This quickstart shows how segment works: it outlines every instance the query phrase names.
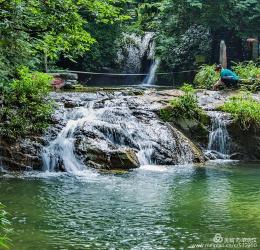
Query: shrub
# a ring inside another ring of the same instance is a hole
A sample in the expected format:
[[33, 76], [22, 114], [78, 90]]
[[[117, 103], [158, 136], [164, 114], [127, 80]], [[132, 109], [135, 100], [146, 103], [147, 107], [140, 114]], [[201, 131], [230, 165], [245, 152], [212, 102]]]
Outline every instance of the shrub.
[[232, 67], [233, 69], [239, 76], [242, 80], [242, 86], [246, 89], [252, 91], [259, 91], [260, 89], [260, 67], [256, 66], [258, 65], [252, 61], [248, 61], [250, 62], [243, 62], [235, 64], [236, 65]]
[[13, 81], [2, 89], [2, 107], [0, 111], [0, 136], [6, 136], [10, 138], [15, 138], [29, 134], [36, 133], [43, 131], [48, 125], [51, 113], [52, 113], [52, 104], [46, 98], [49, 92], [52, 77], [44, 73], [36, 72], [30, 73], [28, 69], [24, 67], [18, 71], [19, 78]]
[[8, 228], [10, 224], [10, 223], [6, 218], [6, 211], [2, 208], [4, 208], [2, 204], [0, 202], [0, 249], [9, 249], [8, 245], [9, 239], [7, 236], [10, 230]]
[[220, 74], [215, 71], [215, 65], [205, 65], [201, 66], [199, 71], [196, 75], [194, 79], [194, 82], [197, 87], [202, 88], [208, 89], [212, 89], [213, 85], [218, 81], [220, 77], [219, 75]]
[[165, 121], [170, 121], [170, 120], [183, 118], [190, 119], [194, 119], [201, 120], [201, 119], [203, 115], [203, 110], [199, 107], [197, 99], [194, 88], [190, 85], [186, 84], [180, 89], [184, 92], [184, 95], [176, 99], [170, 101], [170, 107], [165, 108], [160, 111], [160, 117]]
[[252, 61], [248, 61], [250, 62], [242, 62], [235, 64], [236, 65], [232, 67], [234, 71], [238, 74], [240, 78], [245, 79], [249, 79], [260, 78], [260, 67], [256, 66], [258, 65]]
[[252, 126], [250, 125], [255, 125], [260, 126], [260, 102], [254, 100], [250, 94], [243, 92], [245, 93], [240, 93], [239, 95], [232, 97], [222, 106], [219, 108], [223, 111], [231, 113], [232, 117], [237, 121], [239, 122], [242, 129], [248, 129]]

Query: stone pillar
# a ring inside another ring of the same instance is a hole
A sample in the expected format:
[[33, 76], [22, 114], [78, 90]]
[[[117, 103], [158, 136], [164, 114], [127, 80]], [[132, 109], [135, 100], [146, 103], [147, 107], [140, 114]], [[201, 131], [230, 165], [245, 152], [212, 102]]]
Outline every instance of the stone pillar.
[[252, 58], [253, 60], [257, 60], [257, 59], [259, 55], [258, 52], [259, 54], [259, 47], [258, 49], [259, 44], [258, 39], [255, 39], [252, 43]]
[[227, 68], [227, 56], [226, 49], [226, 45], [224, 40], [221, 40], [220, 45], [220, 53], [219, 62], [222, 66], [223, 68]]

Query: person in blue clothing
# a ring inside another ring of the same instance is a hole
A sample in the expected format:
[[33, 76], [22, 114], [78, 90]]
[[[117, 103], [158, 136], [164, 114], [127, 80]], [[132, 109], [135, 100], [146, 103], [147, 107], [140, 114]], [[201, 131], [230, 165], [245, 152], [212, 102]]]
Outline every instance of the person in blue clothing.
[[215, 71], [220, 73], [220, 79], [213, 87], [214, 90], [217, 90], [221, 88], [222, 87], [233, 88], [238, 86], [239, 80], [239, 76], [235, 73], [232, 71], [228, 69], [225, 69], [221, 66], [223, 65], [217, 65], [215, 69]]

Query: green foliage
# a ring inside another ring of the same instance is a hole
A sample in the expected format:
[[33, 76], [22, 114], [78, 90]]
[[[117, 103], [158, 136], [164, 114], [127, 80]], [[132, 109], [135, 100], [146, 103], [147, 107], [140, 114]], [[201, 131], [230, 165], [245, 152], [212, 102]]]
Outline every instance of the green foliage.
[[201, 66], [199, 71], [196, 75], [194, 79], [194, 84], [195, 82], [196, 87], [208, 89], [212, 89], [213, 85], [219, 80], [220, 76], [215, 70], [215, 65], [204, 65], [202, 66]]
[[51, 60], [57, 60], [60, 55], [70, 58], [75, 58], [90, 50], [91, 46], [96, 41], [87, 30], [88, 20], [100, 24], [107, 24], [122, 21], [128, 19], [128, 16], [122, 15], [120, 4], [125, 2], [125, 0], [97, 0], [93, 1], [87, 0], [57, 0], [53, 1], [29, 0], [9, 0], [7, 1], [0, 1], [0, 56], [1, 61], [0, 66], [0, 73], [4, 72], [4, 75], [0, 74], [0, 81], [3, 82], [8, 78], [14, 77], [17, 67], [24, 65], [36, 69], [43, 69], [44, 58]]
[[172, 113], [173, 111], [171, 106], [168, 106], [168, 107], [161, 109], [160, 108], [160, 112], [159, 115], [162, 120], [166, 122], [171, 121], [172, 117]]
[[24, 67], [19, 70], [19, 79], [13, 80], [7, 87], [5, 86], [0, 96], [2, 100], [2, 107], [0, 111], [0, 136], [5, 136], [11, 138], [15, 138], [29, 134], [41, 132], [48, 127], [49, 120], [52, 112], [52, 104], [46, 98], [50, 90], [52, 77], [44, 73], [36, 72], [30, 73], [28, 69]]
[[195, 59], [197, 55], [201, 55], [207, 58], [209, 54], [211, 47], [211, 37], [208, 29], [201, 25], [199, 26], [193, 25], [190, 27], [180, 35], [170, 35], [166, 32], [161, 34], [157, 36], [157, 43], [156, 52], [162, 59], [162, 64], [166, 66], [167, 69], [177, 69], [181, 68], [188, 69], [194, 68], [197, 64]]
[[[257, 0], [220, 0], [216, 1], [208, 0], [161, 0], [160, 12], [157, 18], [158, 32], [158, 38], [157, 45], [159, 46], [157, 53], [162, 56], [162, 63], [169, 68], [177, 67], [188, 68], [187, 66], [194, 64], [194, 57], [196, 53], [208, 56], [208, 61], [211, 59], [208, 53], [211, 49], [210, 39], [212, 35], [221, 32], [230, 31], [234, 33], [238, 38], [243, 39], [250, 37], [257, 37], [260, 32], [259, 17], [260, 19], [260, 2]], [[202, 28], [198, 31], [194, 28], [190, 30], [193, 27], [204, 27], [204, 32]], [[175, 54], [180, 49], [180, 53]]]
[[186, 119], [193, 118], [199, 118], [200, 115], [202, 111], [198, 104], [197, 98], [195, 94], [195, 91], [191, 85], [185, 84], [181, 89], [184, 93], [184, 95], [178, 98], [171, 101], [170, 102], [174, 109], [174, 117], [177, 118], [188, 118]]
[[159, 14], [161, 5], [162, 5], [162, 1], [150, 0], [151, 1], [145, 0], [143, 1], [132, 1], [135, 3], [132, 3], [132, 7], [129, 11], [129, 13], [132, 18], [132, 25], [128, 26], [127, 29], [128, 33], [133, 32], [137, 33], [141, 31], [155, 31], [157, 27], [157, 18]]
[[[242, 80], [242, 86], [246, 89], [251, 91], [255, 91], [260, 90], [260, 69], [257, 65], [257, 64], [251, 61], [247, 62], [241, 62], [236, 64], [232, 67], [233, 69], [239, 76]], [[204, 65], [202, 66], [201, 66], [199, 71], [196, 75], [194, 79], [194, 82], [197, 87], [202, 88], [208, 89], [212, 89], [213, 85], [218, 81], [220, 77], [219, 73], [214, 70], [216, 66], [212, 65]]]
[[111, 68], [115, 68], [115, 60], [116, 62], [118, 48], [119, 46], [117, 41], [121, 39], [122, 33], [122, 29], [119, 25], [115, 24], [101, 24], [89, 23], [88, 27], [88, 31], [92, 34], [92, 36], [97, 42], [92, 46], [91, 50], [83, 55], [82, 59], [78, 60], [78, 61], [75, 65], [78, 69], [82, 70], [101, 71], [105, 67]]
[[10, 226], [10, 222], [7, 220], [6, 216], [7, 214], [5, 210], [4, 211], [4, 207], [0, 201], [0, 249], [9, 249], [9, 244], [10, 240], [7, 235], [10, 231], [9, 226]]
[[253, 125], [255, 125], [260, 126], [260, 102], [257, 101], [253, 99], [251, 95], [247, 92], [242, 92], [242, 93], [236, 96], [230, 98], [230, 100], [224, 103], [226, 104], [219, 108], [223, 111], [231, 113], [232, 117], [237, 121], [238, 121], [243, 129], [248, 129]]
[[242, 87], [247, 90], [254, 92], [259, 91], [260, 89], [260, 67], [256, 66], [258, 65], [252, 61], [248, 61], [250, 62], [242, 62], [235, 64], [236, 65], [232, 67], [233, 69], [239, 76], [242, 80]]
[[164, 109], [160, 110], [160, 117], [165, 121], [173, 121], [177, 119], [196, 119], [200, 122], [203, 118], [203, 110], [199, 107], [197, 99], [194, 88], [190, 85], [186, 84], [180, 89], [184, 92], [184, 95], [170, 101], [170, 106]]
[[234, 71], [238, 74], [240, 78], [245, 79], [249, 79], [249, 80], [257, 78], [260, 78], [260, 67], [256, 66], [258, 65], [252, 61], [248, 61], [250, 62], [242, 62], [235, 64], [236, 65], [232, 67]]

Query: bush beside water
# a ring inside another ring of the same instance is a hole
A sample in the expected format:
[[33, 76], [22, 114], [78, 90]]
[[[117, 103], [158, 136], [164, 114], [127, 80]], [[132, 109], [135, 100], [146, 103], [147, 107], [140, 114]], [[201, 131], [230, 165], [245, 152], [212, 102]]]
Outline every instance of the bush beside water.
[[215, 70], [215, 65], [204, 65], [202, 66], [201, 66], [199, 71], [196, 75], [194, 79], [194, 83], [196, 87], [201, 88], [212, 89], [213, 85], [218, 81], [220, 77], [218, 73]]
[[169, 121], [178, 119], [182, 118], [183, 119], [195, 119], [200, 120], [204, 113], [202, 109], [199, 107], [197, 99], [194, 88], [190, 85], [186, 84], [180, 89], [184, 92], [184, 95], [170, 101], [170, 106], [167, 107], [161, 110], [160, 111], [160, 115], [161, 119], [165, 121]]
[[19, 77], [3, 87], [1, 91], [0, 97], [2, 103], [2, 107], [0, 111], [0, 136], [5, 136], [13, 139], [24, 136], [28, 134], [38, 133], [41, 132], [48, 127], [50, 117], [52, 113], [52, 104], [46, 98], [50, 90], [52, 77], [44, 73], [38, 72], [30, 73], [28, 68], [24, 67], [17, 72]]
[[245, 130], [250, 128], [253, 125], [260, 126], [260, 102], [254, 100], [252, 96], [248, 93], [239, 93], [241, 94], [232, 97], [222, 106], [219, 108], [223, 111], [230, 113], [234, 119], [236, 121], [240, 123], [241, 128]]

